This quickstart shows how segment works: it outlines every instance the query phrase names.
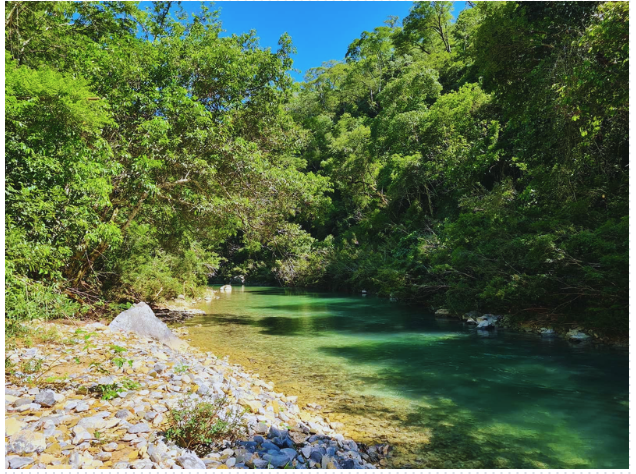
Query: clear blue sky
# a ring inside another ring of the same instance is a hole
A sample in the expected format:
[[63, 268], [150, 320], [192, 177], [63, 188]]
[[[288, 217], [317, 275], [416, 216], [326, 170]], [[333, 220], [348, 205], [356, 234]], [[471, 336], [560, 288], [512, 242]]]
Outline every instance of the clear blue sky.
[[[399, 1], [244, 1], [220, 1], [214, 3], [212, 8], [220, 8], [220, 18], [227, 35], [234, 33], [240, 34], [253, 29], [257, 31], [261, 46], [276, 49], [279, 37], [285, 32], [289, 33], [297, 50], [294, 60], [294, 67], [302, 72], [292, 74], [296, 80], [302, 80], [307, 69], [318, 66], [324, 62], [333, 59], [339, 60], [343, 59], [349, 44], [363, 32], [382, 25], [389, 15], [399, 16], [399, 25], [402, 19], [408, 15], [412, 2]], [[200, 2], [182, 2], [183, 8], [190, 13], [200, 10]], [[455, 2], [455, 17], [465, 6], [465, 2]]]

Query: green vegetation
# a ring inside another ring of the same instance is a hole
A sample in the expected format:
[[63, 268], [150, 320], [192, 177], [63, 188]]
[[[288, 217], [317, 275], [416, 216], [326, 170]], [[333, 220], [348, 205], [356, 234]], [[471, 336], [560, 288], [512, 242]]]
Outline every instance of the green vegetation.
[[294, 84], [289, 73], [293, 48], [290, 37], [282, 35], [277, 51], [261, 48], [254, 33], [221, 37], [218, 13], [204, 7], [199, 15], [189, 16], [170, 2], [154, 2], [147, 11], [125, 2], [7, 2], [5, 20], [5, 145], [6, 175], [5, 320], [8, 334], [20, 333], [22, 321], [115, 312], [128, 303], [198, 295], [210, 277], [248, 276], [248, 280], [356, 291], [363, 289], [409, 302], [442, 305], [456, 311], [481, 309], [554, 323], [576, 322], [603, 333], [626, 334], [628, 317], [628, 4], [620, 2], [473, 2], [452, 21], [452, 2], [416, 2], [401, 26], [395, 17], [351, 42], [344, 61], [332, 61], [309, 71], [303, 84]]
[[177, 407], [170, 410], [168, 418], [168, 427], [165, 431], [166, 438], [173, 441], [180, 446], [194, 451], [201, 455], [207, 454], [210, 450], [210, 445], [217, 441], [228, 439], [233, 439], [241, 433], [244, 428], [242, 424], [242, 412], [233, 411], [230, 403], [226, 397], [216, 397], [206, 396], [202, 400], [182, 399]]

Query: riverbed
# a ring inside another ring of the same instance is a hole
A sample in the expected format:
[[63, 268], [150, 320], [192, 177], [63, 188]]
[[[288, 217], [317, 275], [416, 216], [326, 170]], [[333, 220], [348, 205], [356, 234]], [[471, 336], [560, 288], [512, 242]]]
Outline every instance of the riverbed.
[[426, 310], [396, 304], [380, 298], [263, 287], [235, 287], [231, 293], [218, 293], [219, 298], [196, 306], [207, 313], [187, 321], [192, 345], [214, 352], [275, 383], [276, 391], [299, 396], [299, 404], [310, 403], [345, 434], [363, 443], [389, 442], [394, 448], [387, 467], [436, 468], [516, 468], [619, 469], [628, 467], [628, 357], [626, 352], [573, 344], [557, 338], [550, 339], [508, 331], [478, 331], [457, 321], [439, 320]]

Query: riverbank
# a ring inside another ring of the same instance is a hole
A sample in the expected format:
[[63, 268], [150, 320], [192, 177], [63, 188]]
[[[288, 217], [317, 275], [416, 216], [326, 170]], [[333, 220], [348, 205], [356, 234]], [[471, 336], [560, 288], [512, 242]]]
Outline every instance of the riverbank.
[[[156, 341], [130, 333], [112, 331], [104, 324], [61, 321], [33, 326], [34, 344], [30, 347], [21, 343], [5, 350], [5, 444], [7, 448], [5, 468], [52, 468], [169, 469], [206, 468], [210, 469], [286, 467], [301, 468], [372, 468], [387, 452], [387, 446], [359, 446], [336, 431], [323, 416], [299, 408], [296, 397], [276, 392], [272, 383], [208, 352], [203, 352], [191, 347], [174, 350]], [[228, 412], [240, 412], [242, 431], [215, 442], [210, 451], [200, 456], [177, 445], [166, 437], [166, 430], [170, 425], [170, 413], [188, 398], [196, 402], [209, 398], [226, 398]], [[183, 337], [187, 331], [172, 330]]]
[[627, 350], [629, 346], [627, 336], [612, 336], [602, 335], [595, 331], [584, 327], [576, 323], [556, 324], [548, 321], [536, 320], [520, 320], [511, 315], [496, 315], [471, 311], [467, 313], [455, 313], [443, 308], [435, 310], [435, 317], [445, 319], [458, 320], [468, 325], [474, 325], [476, 329], [483, 330], [504, 329], [529, 334], [535, 334], [547, 338], [560, 338], [575, 344], [583, 343], [610, 347], [621, 350]]

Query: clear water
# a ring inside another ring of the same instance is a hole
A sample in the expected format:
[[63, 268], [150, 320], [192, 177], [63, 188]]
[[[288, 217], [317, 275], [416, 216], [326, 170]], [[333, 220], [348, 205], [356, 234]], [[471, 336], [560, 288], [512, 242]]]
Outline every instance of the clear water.
[[401, 306], [380, 298], [287, 290], [278, 288], [234, 287], [234, 291], [199, 307], [210, 314], [187, 321], [193, 344], [222, 356], [275, 383], [275, 390], [299, 396], [299, 402], [319, 403], [323, 417], [345, 424], [341, 431], [361, 442], [390, 442], [395, 448], [388, 467], [437, 468], [574, 468], [611, 469], [628, 468], [628, 356], [624, 352], [573, 345], [565, 341], [501, 331], [490, 333], [473, 329], [455, 321], [438, 320], [425, 310]]

